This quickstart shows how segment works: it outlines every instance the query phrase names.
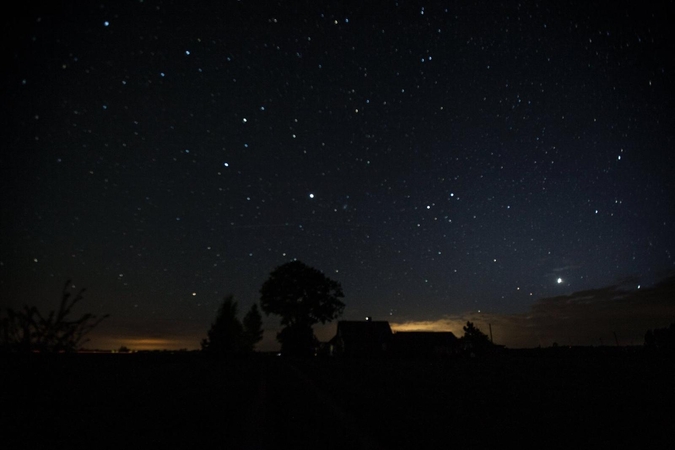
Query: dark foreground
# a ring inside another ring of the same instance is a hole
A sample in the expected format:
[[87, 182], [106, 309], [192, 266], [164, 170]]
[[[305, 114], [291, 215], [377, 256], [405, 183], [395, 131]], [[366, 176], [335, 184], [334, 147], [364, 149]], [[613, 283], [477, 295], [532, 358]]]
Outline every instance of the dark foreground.
[[245, 360], [215, 361], [202, 358], [199, 354], [58, 355], [53, 357], [0, 358], [2, 440], [4, 448], [128, 448], [339, 449], [378, 448], [409, 449], [513, 447], [530, 448], [672, 448], [675, 436], [675, 361], [670, 357], [632, 352], [598, 353], [548, 354], [513, 352], [487, 358], [434, 361], [393, 360], [387, 361], [313, 359], [309, 361], [291, 361], [277, 357], [260, 355]]

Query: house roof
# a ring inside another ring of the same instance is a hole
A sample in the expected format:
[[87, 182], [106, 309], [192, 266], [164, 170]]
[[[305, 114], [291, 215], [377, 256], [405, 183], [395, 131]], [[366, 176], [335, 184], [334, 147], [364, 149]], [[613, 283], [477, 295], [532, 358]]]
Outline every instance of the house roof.
[[409, 332], [398, 332], [394, 334], [394, 338], [397, 343], [401, 343], [409, 345], [421, 346], [438, 345], [447, 345], [452, 346], [457, 344], [460, 340], [451, 332], [439, 332], [411, 331]]
[[392, 336], [392, 331], [387, 321], [339, 321], [338, 324], [336, 337], [338, 336], [343, 339], [364, 342], [381, 342], [390, 340]]

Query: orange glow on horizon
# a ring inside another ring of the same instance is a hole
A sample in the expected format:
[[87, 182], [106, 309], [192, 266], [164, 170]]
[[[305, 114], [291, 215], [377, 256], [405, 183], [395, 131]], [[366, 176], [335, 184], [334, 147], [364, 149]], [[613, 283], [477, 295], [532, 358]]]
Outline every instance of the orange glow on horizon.
[[105, 350], [116, 350], [124, 346], [134, 351], [139, 350], [179, 350], [183, 349], [192, 350], [200, 349], [200, 343], [199, 339], [182, 338], [184, 339], [174, 338], [140, 337], [101, 337], [96, 339], [92, 338], [93, 339], [84, 346], [87, 348]]
[[391, 322], [390, 326], [393, 332], [418, 331], [451, 332], [460, 338], [463, 334], [462, 327], [467, 323], [460, 319], [440, 319], [442, 320], [428, 321], [410, 321], [399, 323]]
[[133, 339], [128, 341], [128, 346], [132, 346], [139, 349], [148, 348], [168, 348], [182, 343], [177, 340], [154, 338], [139, 338], [137, 339]]
[[[144, 350], [201, 350], [201, 340], [206, 337], [206, 333], [197, 335], [181, 335], [166, 337], [149, 336], [107, 335], [103, 334], [99, 335], [92, 335], [89, 342], [84, 345], [85, 349], [95, 350], [118, 350], [123, 346], [133, 351]], [[280, 345], [276, 341], [276, 330], [265, 330], [263, 340], [256, 345], [256, 351], [278, 351]]]

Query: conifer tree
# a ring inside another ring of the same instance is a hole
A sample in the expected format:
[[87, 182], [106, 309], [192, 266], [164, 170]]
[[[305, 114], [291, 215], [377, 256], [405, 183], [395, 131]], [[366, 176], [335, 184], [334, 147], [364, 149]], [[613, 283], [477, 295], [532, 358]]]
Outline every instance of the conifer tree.
[[262, 340], [263, 335], [262, 322], [262, 318], [257, 306], [257, 304], [253, 304], [250, 310], [245, 316], [243, 320], [243, 329], [245, 346], [251, 351], [254, 349], [256, 344]]
[[224, 298], [223, 302], [219, 308], [215, 320], [212, 324], [207, 334], [207, 338], [202, 340], [201, 346], [203, 351], [213, 354], [222, 355], [233, 355], [242, 351], [242, 339], [243, 329], [242, 325], [237, 318], [237, 312], [238, 306], [232, 295], [229, 295]]

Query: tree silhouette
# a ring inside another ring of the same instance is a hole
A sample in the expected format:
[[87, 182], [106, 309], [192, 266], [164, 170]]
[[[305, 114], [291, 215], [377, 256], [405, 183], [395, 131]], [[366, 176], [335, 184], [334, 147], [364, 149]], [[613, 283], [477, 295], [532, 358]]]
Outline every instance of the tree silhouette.
[[257, 304], [253, 304], [251, 308], [245, 316], [243, 320], [243, 333], [244, 343], [248, 350], [252, 351], [257, 343], [262, 339], [263, 335], [262, 322], [262, 318], [257, 306]]
[[207, 337], [201, 341], [202, 350], [206, 353], [221, 356], [229, 356], [240, 355], [252, 352], [256, 343], [262, 339], [262, 320], [256, 304], [254, 304], [244, 318], [243, 324], [237, 319], [238, 304], [231, 295], [227, 295], [218, 310], [216, 318], [207, 333]]
[[467, 324], [463, 327], [464, 335], [462, 339], [465, 349], [471, 353], [476, 354], [483, 353], [494, 345], [490, 341], [488, 336], [485, 334], [471, 322], [467, 320]]
[[207, 334], [207, 338], [202, 340], [201, 344], [202, 350], [208, 353], [221, 356], [231, 356], [242, 352], [242, 339], [243, 329], [242, 325], [237, 318], [237, 312], [238, 306], [232, 295], [229, 295], [224, 298], [223, 302], [219, 308], [215, 320], [212, 324]]
[[314, 356], [319, 342], [314, 333], [312, 327], [304, 324], [294, 324], [283, 328], [277, 335], [277, 339], [281, 344], [281, 351], [283, 355], [306, 358]]
[[69, 288], [71, 280], [67, 280], [63, 288], [61, 301], [58, 311], [52, 310], [45, 318], [36, 307], [24, 306], [19, 312], [7, 307], [5, 317], [0, 318], [0, 350], [14, 352], [37, 352], [46, 353], [73, 352], [79, 350], [84, 343], [89, 340], [84, 337], [102, 321], [107, 318], [107, 314], [99, 318], [95, 314], [87, 313], [72, 321], [69, 317], [75, 305], [82, 300], [85, 289], [81, 289], [73, 298]]
[[273, 314], [281, 316], [281, 324], [286, 327], [277, 335], [277, 340], [282, 344], [282, 353], [297, 356], [308, 356], [314, 353], [316, 339], [313, 333], [312, 326], [317, 323], [326, 323], [338, 317], [343, 312], [345, 304], [339, 299], [344, 296], [340, 283], [329, 278], [318, 270], [308, 266], [299, 261], [293, 261], [282, 265], [273, 270], [268, 278], [261, 287], [261, 308], [266, 315]]

